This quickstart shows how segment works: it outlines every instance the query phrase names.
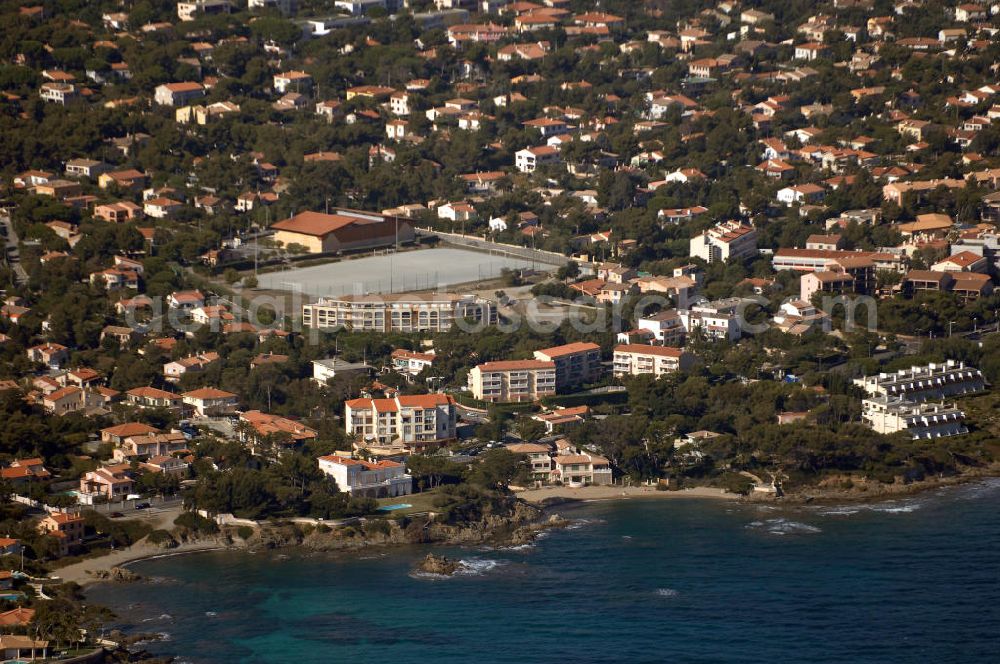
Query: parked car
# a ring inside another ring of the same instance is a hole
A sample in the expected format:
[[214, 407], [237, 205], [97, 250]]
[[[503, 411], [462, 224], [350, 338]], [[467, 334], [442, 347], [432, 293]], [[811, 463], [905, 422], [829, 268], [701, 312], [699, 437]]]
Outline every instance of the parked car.
[[124, 513], [116, 511], [109, 514], [109, 517], [113, 519], [116, 518], [120, 518], [124, 517]]
[[141, 503], [136, 503], [134, 507], [137, 510], [142, 510], [149, 509], [152, 505], [148, 502], [139, 502]]

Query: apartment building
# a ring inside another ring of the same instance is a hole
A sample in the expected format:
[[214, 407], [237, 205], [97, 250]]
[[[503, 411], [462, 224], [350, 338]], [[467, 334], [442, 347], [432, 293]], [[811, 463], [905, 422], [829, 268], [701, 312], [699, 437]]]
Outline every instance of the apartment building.
[[554, 362], [537, 360], [516, 360], [510, 361], [486, 362], [475, 367], [469, 372], [468, 387], [476, 399], [492, 402], [515, 402], [532, 401], [556, 394], [556, 366]]
[[692, 335], [696, 329], [708, 339], [717, 340], [738, 341], [742, 335], [740, 309], [744, 301], [740, 298], [730, 298], [699, 304], [687, 309], [678, 309], [678, 314], [688, 335]]
[[551, 362], [555, 364], [556, 374], [556, 386], [557, 390], [570, 388], [597, 380], [602, 373], [600, 345], [594, 343], [578, 342], [540, 350], [534, 352], [534, 359], [545, 362]]
[[686, 332], [683, 321], [677, 311], [672, 309], [640, 317], [637, 323], [637, 329], [650, 332], [657, 343], [666, 346], [680, 346], [683, 342]]
[[329, 455], [318, 458], [319, 469], [326, 475], [334, 479], [339, 489], [352, 495], [375, 498], [395, 497], [412, 493], [412, 476], [405, 473], [405, 468], [403, 464], [387, 460], [372, 462], [335, 455]]
[[303, 305], [302, 318], [304, 326], [325, 329], [344, 328], [353, 331], [400, 332], [413, 332], [420, 331], [441, 332], [449, 330], [456, 320], [470, 319], [479, 324], [494, 325], [497, 321], [497, 312], [492, 303], [484, 299], [469, 295], [435, 293], [426, 295], [412, 294], [351, 295], [332, 298], [321, 298], [318, 302]]
[[901, 398], [917, 403], [982, 392], [986, 387], [984, 377], [978, 369], [966, 366], [964, 362], [951, 360], [941, 363], [933, 363], [923, 366], [915, 366], [892, 373], [886, 373], [854, 379], [854, 384], [873, 397], [890, 397]]
[[863, 422], [879, 434], [891, 434], [904, 431], [915, 440], [925, 440], [964, 434], [969, 430], [963, 425], [964, 413], [955, 406], [949, 406], [941, 402], [930, 402], [916, 403], [903, 398], [887, 396], [880, 396], [863, 400]]
[[757, 232], [754, 227], [737, 221], [725, 221], [690, 239], [690, 257], [698, 257], [709, 263], [749, 257], [757, 253]]
[[381, 445], [389, 445], [399, 442], [406, 446], [437, 443], [455, 438], [457, 415], [455, 401], [450, 395], [441, 394], [402, 395], [391, 399], [362, 398], [345, 401], [345, 429], [348, 434], [357, 436], [364, 441], [375, 442]]
[[788, 270], [795, 270], [803, 272], [823, 271], [829, 270], [834, 263], [847, 259], [862, 259], [870, 262], [876, 270], [889, 270], [900, 271], [904, 264], [902, 257], [892, 253], [879, 252], [785, 248], [779, 248], [774, 253], [772, 260], [772, 266], [775, 271]]
[[670, 373], [689, 369], [694, 365], [696, 356], [679, 348], [660, 346], [649, 346], [638, 344], [623, 344], [615, 347], [613, 355], [613, 372], [616, 377], [631, 375], [651, 374], [657, 377]]

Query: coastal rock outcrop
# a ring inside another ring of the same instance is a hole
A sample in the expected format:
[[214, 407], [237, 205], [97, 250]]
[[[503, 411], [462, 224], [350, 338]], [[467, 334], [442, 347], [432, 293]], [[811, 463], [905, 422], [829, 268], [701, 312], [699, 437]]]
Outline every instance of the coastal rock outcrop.
[[139, 575], [126, 568], [117, 566], [106, 570], [99, 570], [92, 572], [95, 577], [99, 579], [120, 583], [125, 583], [137, 581], [141, 579]]
[[436, 556], [430, 553], [416, 565], [416, 571], [432, 574], [447, 576], [451, 576], [463, 568], [462, 562], [450, 559], [444, 556]]

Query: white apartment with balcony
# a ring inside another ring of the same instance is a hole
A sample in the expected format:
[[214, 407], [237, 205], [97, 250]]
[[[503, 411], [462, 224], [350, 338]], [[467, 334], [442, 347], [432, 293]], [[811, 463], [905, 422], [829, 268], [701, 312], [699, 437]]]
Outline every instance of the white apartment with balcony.
[[483, 401], [494, 402], [513, 402], [534, 401], [546, 396], [556, 395], [556, 366], [554, 362], [535, 360], [488, 362], [475, 367], [469, 372], [468, 386], [475, 398]]
[[926, 402], [918, 403], [897, 397], [879, 396], [863, 400], [863, 422], [879, 434], [891, 434], [904, 431], [915, 440], [926, 440], [965, 434], [969, 430], [963, 425], [964, 413], [955, 406], [949, 406], [941, 402]]
[[951, 360], [941, 363], [933, 363], [923, 366], [915, 366], [892, 373], [886, 373], [854, 379], [854, 384], [863, 389], [870, 396], [898, 397], [914, 402], [921, 402], [978, 393], [986, 389], [985, 379], [980, 371], [973, 367], [967, 367], [964, 362]]
[[421, 331], [440, 332], [449, 330], [456, 320], [470, 319], [478, 323], [493, 325], [497, 322], [497, 312], [492, 302], [475, 296], [441, 293], [424, 295], [406, 294], [350, 295], [332, 298], [321, 298], [318, 302], [303, 305], [302, 318], [304, 326], [325, 329], [343, 328], [353, 331], [398, 332], [414, 332]]
[[755, 255], [757, 251], [757, 232], [754, 227], [737, 221], [726, 221], [719, 224], [690, 239], [690, 257], [698, 257], [709, 263], [743, 258]]
[[418, 444], [432, 444], [455, 439], [457, 414], [454, 398], [444, 394], [426, 394], [397, 396], [391, 399], [362, 398], [345, 401], [345, 429], [348, 434], [356, 436], [362, 441], [386, 445], [401, 443], [406, 446]]
[[615, 347], [613, 354], [613, 372], [616, 377], [650, 374], [658, 378], [663, 375], [689, 369], [693, 366], [696, 360], [696, 356], [679, 348], [660, 346], [650, 346], [639, 344], [623, 344]]
[[335, 480], [340, 491], [347, 492], [354, 496], [381, 498], [401, 496], [412, 493], [412, 476], [405, 473], [405, 466], [397, 462], [386, 460], [372, 462], [335, 455], [318, 457], [319, 470]]

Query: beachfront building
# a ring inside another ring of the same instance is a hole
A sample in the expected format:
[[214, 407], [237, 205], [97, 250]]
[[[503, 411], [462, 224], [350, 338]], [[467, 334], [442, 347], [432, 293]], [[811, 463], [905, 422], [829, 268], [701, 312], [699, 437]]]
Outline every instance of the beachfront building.
[[351, 331], [400, 332], [443, 332], [451, 329], [456, 320], [469, 319], [478, 324], [494, 325], [497, 321], [497, 311], [491, 302], [475, 296], [444, 293], [422, 294], [348, 295], [321, 299], [315, 303], [303, 305], [302, 318], [304, 326], [322, 329], [346, 329]]
[[928, 402], [916, 403], [903, 398], [887, 396], [879, 396], [863, 400], [863, 422], [875, 431], [882, 434], [891, 434], [904, 431], [915, 440], [924, 440], [964, 434], [969, 430], [963, 425], [964, 413], [955, 406], [949, 406], [941, 402]]
[[633, 376], [644, 374], [651, 374], [658, 378], [666, 374], [687, 370], [694, 365], [696, 356], [679, 348], [660, 346], [650, 346], [639, 344], [623, 344], [615, 347], [613, 355], [613, 370], [615, 378], [628, 375]]
[[51, 536], [57, 541], [59, 554], [61, 556], [67, 555], [82, 542], [84, 531], [84, 519], [78, 515], [62, 512], [52, 512], [41, 519], [37, 526], [38, 532]]
[[585, 383], [590, 383], [598, 379], [602, 373], [601, 358], [601, 350], [598, 344], [586, 342], [578, 342], [544, 349], [534, 352], [534, 358], [539, 361], [555, 363], [556, 373], [556, 389], [560, 390], [572, 388]]
[[556, 394], [556, 366], [554, 362], [537, 360], [506, 361], [488, 362], [475, 367], [469, 372], [468, 386], [475, 398], [483, 401], [496, 402], [515, 402], [532, 401]]
[[397, 396], [391, 399], [377, 399], [367, 398], [355, 399], [345, 402], [345, 414], [344, 419], [346, 432], [366, 442], [374, 442], [380, 445], [399, 445], [410, 448], [442, 443], [456, 438], [457, 413], [454, 398], [445, 394], [426, 394]]
[[571, 486], [596, 485], [608, 485], [612, 483], [612, 473], [609, 460], [597, 455], [585, 453], [554, 456], [552, 460], [553, 467], [550, 476], [550, 481], [559, 482]]
[[978, 369], [966, 366], [964, 362], [951, 360], [941, 363], [932, 363], [922, 366], [915, 366], [892, 373], [886, 373], [854, 379], [854, 384], [861, 388], [870, 396], [898, 397], [917, 403], [932, 400], [939, 400], [951, 397], [977, 393], [985, 390], [985, 379]]
[[388, 460], [372, 462], [335, 455], [318, 457], [319, 470], [335, 480], [339, 489], [354, 496], [377, 498], [393, 497], [407, 495], [412, 492], [412, 476], [405, 473], [405, 466], [400, 463]]
[[524, 456], [524, 464], [528, 467], [532, 480], [539, 481], [548, 480], [553, 468], [550, 445], [537, 443], [517, 443], [504, 446], [513, 454]]
[[717, 225], [690, 239], [690, 257], [698, 257], [709, 263], [726, 261], [730, 259], [740, 259], [751, 256], [757, 253], [757, 232], [754, 227], [737, 221], [727, 221]]

